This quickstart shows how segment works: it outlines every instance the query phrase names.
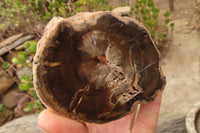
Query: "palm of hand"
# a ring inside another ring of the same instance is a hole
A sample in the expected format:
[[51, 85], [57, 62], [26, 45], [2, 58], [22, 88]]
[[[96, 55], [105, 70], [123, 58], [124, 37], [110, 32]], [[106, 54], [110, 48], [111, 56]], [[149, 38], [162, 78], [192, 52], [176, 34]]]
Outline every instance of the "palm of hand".
[[157, 97], [156, 97], [155, 101], [150, 104], [145, 104], [141, 105], [140, 110], [135, 121], [134, 120], [135, 116], [135, 112], [120, 119], [106, 124], [101, 124], [83, 123], [72, 120], [58, 115], [48, 110], [44, 110], [39, 116], [38, 119], [38, 123], [39, 127], [45, 131], [47, 133], [154, 133], [156, 128], [159, 112], [161, 100], [161, 93], [159, 92]]

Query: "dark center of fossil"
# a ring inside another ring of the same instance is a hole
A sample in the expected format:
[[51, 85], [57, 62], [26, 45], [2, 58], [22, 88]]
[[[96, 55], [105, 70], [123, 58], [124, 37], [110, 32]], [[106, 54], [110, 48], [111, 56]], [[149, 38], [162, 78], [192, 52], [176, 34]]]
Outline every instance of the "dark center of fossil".
[[[95, 89], [98, 89], [102, 87], [107, 88], [118, 88], [124, 89], [125, 86], [131, 84], [133, 80], [134, 72], [134, 66], [132, 66], [131, 62], [131, 54], [127, 45], [128, 44], [123, 44], [123, 40], [122, 42], [116, 42], [110, 39], [110, 35], [100, 31], [92, 31], [82, 36], [82, 40], [81, 44], [78, 48], [82, 53], [81, 58], [82, 62], [79, 67], [78, 70], [79, 75], [83, 76], [87, 78], [89, 82], [88, 84], [93, 83], [95, 84]], [[117, 39], [117, 35], [115, 35], [116, 37]]]

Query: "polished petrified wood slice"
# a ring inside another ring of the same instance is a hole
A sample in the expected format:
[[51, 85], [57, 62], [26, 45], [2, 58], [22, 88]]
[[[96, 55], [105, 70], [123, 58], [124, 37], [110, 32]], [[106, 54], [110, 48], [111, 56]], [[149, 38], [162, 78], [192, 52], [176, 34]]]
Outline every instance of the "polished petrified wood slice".
[[103, 123], [118, 119], [133, 111], [135, 105], [139, 103], [147, 103], [153, 101], [157, 91], [162, 89], [165, 83], [165, 79], [160, 69], [159, 62], [160, 55], [151, 38], [145, 28], [138, 22], [131, 18], [117, 16], [109, 12], [97, 12], [93, 13], [81, 13], [66, 19], [59, 17], [55, 17], [49, 22], [41, 39], [38, 44], [37, 52], [34, 59], [34, 84], [38, 95], [44, 105], [58, 113], [73, 119], [88, 122]]

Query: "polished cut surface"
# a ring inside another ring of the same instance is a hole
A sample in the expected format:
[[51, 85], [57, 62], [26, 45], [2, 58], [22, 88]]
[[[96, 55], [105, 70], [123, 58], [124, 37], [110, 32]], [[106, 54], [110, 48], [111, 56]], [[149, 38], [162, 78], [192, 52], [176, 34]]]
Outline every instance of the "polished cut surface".
[[117, 16], [109, 12], [97, 12], [93, 13], [81, 13], [75, 16], [66, 19], [59, 17], [53, 18], [46, 27], [45, 32], [38, 44], [37, 52], [34, 61], [34, 82], [36, 91], [44, 105], [62, 115], [85, 122], [103, 123], [118, 119], [133, 111], [136, 104], [141, 103], [147, 103], [153, 101], [157, 91], [162, 90], [165, 83], [165, 78], [160, 70], [159, 61], [160, 56], [159, 53], [146, 30], [140, 23], [131, 18]]

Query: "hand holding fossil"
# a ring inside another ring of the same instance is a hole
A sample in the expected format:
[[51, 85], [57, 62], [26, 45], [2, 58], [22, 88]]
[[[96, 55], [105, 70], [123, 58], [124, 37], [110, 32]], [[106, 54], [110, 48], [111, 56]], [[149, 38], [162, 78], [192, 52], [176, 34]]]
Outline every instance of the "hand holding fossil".
[[75, 121], [65, 117], [60, 116], [53, 112], [48, 110], [44, 110], [39, 116], [38, 119], [38, 123], [39, 127], [43, 129], [46, 133], [155, 133], [158, 117], [160, 107], [161, 97], [161, 92], [159, 92], [154, 102], [153, 102], [149, 104], [142, 104], [136, 120], [135, 121], [133, 126], [134, 114], [135, 112], [120, 119], [109, 123], [103, 124], [98, 125], [100, 124], [83, 123]]

